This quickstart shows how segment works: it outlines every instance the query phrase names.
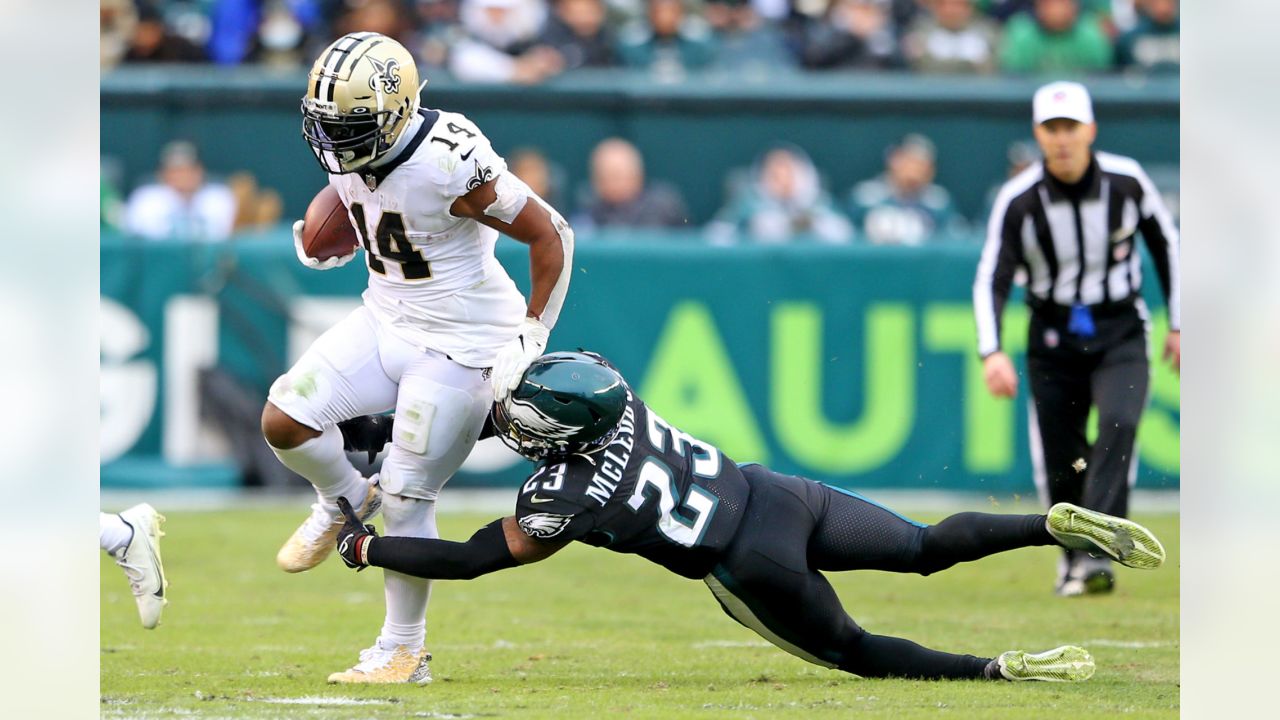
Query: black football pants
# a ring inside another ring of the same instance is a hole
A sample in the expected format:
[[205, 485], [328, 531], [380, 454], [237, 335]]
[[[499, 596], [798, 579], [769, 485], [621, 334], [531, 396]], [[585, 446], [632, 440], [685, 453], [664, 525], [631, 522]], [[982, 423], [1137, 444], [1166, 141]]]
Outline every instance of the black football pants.
[[[1095, 315], [1096, 336], [1085, 340], [1066, 331], [1066, 320], [1060, 313], [1034, 311], [1030, 325], [1027, 360], [1032, 409], [1029, 418], [1033, 459], [1037, 483], [1049, 503], [1068, 502], [1124, 518], [1128, 513], [1129, 492], [1136, 473], [1136, 432], [1148, 396], [1149, 370], [1145, 325], [1136, 305], [1128, 304], [1108, 314]], [[1092, 406], [1098, 410], [1098, 435], [1092, 448], [1086, 438], [1086, 423]]]
[[782, 475], [755, 464], [742, 467], [752, 492], [740, 528], [721, 561], [705, 580], [727, 614], [779, 647], [810, 662], [863, 676], [929, 679], [983, 678], [991, 659], [929, 650], [909, 640], [867, 633], [845, 612], [832, 586], [820, 572], [871, 569], [928, 575], [958, 563], [1025, 546], [1056, 544], [1045, 528], [1045, 516], [959, 513], [931, 527], [913, 522], [856, 494], [797, 477]]

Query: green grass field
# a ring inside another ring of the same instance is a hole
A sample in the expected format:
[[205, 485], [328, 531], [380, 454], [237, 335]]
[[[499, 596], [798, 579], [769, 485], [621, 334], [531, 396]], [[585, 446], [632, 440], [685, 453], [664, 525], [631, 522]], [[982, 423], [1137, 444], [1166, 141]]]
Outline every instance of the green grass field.
[[[910, 638], [935, 648], [990, 656], [1009, 648], [1040, 650], [1071, 642], [1091, 649], [1099, 668], [1092, 681], [1076, 685], [865, 680], [807, 664], [771, 646], [724, 615], [703, 583], [678, 578], [643, 560], [574, 544], [546, 562], [470, 581], [436, 583], [427, 632], [435, 682], [425, 687], [329, 687], [326, 674], [348, 667], [377, 634], [382, 618], [381, 571], [351, 572], [335, 557], [311, 572], [289, 576], [274, 568], [274, 552], [306, 511], [170, 512], [163, 552], [171, 581], [169, 605], [159, 630], [142, 631], [124, 577], [104, 554], [101, 571], [101, 709], [103, 717], [294, 718], [510, 717], [838, 717], [854, 712], [885, 717], [1177, 717], [1179, 708], [1179, 540], [1177, 515], [1138, 516], [1163, 538], [1170, 561], [1156, 572], [1119, 569], [1118, 590], [1113, 596], [1064, 600], [1051, 596], [1055, 549], [1037, 548], [996, 556], [927, 578], [862, 571], [831, 576], [851, 615], [870, 631]], [[440, 520], [445, 538], [463, 539], [490, 516], [446, 515]]]

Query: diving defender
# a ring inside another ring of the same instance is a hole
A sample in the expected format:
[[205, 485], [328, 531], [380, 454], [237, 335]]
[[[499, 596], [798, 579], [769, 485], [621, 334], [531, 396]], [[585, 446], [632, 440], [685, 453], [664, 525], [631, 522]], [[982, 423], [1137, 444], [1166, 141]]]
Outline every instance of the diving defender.
[[727, 614], [782, 649], [815, 664], [863, 676], [896, 678], [1080, 681], [1092, 676], [1095, 663], [1084, 648], [1065, 646], [1037, 654], [1012, 649], [994, 658], [934, 651], [905, 639], [868, 633], [847, 614], [823, 572], [870, 569], [926, 575], [996, 553], [1023, 547], [1058, 545], [1109, 557], [1133, 568], [1157, 568], [1166, 552], [1152, 533], [1136, 523], [1063, 503], [1053, 506], [1045, 516], [962, 512], [931, 526], [914, 522], [858, 495], [803, 478], [779, 474], [757, 464], [737, 465], [714, 446], [696, 439], [664, 420], [636, 396], [621, 375], [598, 354], [557, 352], [536, 359], [513, 392], [493, 407], [492, 428], [508, 445], [539, 464], [520, 489], [516, 513], [485, 526], [465, 542], [403, 537], [379, 537], [344, 505], [348, 520], [338, 535], [339, 553], [350, 567], [378, 566], [418, 578], [466, 579], [547, 558], [572, 541], [641, 556], [683, 577], [704, 581]]

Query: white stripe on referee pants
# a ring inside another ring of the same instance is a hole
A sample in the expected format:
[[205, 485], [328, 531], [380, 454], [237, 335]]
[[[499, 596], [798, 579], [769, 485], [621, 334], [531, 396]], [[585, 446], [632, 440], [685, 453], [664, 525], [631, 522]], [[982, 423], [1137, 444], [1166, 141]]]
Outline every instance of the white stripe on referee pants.
[[1028, 431], [1030, 452], [1033, 468], [1033, 479], [1037, 489], [1038, 496], [1045, 507], [1049, 507], [1051, 503], [1042, 441], [1038, 425], [1038, 420], [1033, 397], [1028, 397]]

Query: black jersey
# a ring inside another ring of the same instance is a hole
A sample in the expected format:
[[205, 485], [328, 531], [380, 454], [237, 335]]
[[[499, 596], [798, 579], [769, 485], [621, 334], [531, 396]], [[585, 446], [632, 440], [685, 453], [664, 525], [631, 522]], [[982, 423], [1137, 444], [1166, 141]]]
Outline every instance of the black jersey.
[[525, 482], [518, 498], [516, 516], [523, 531], [535, 539], [577, 540], [617, 552], [637, 554], [683, 576], [696, 579], [705, 577], [737, 532], [749, 494], [749, 486], [738, 466], [712, 445], [699, 441], [665, 422], [631, 392], [616, 439], [598, 451], [545, 461]]

